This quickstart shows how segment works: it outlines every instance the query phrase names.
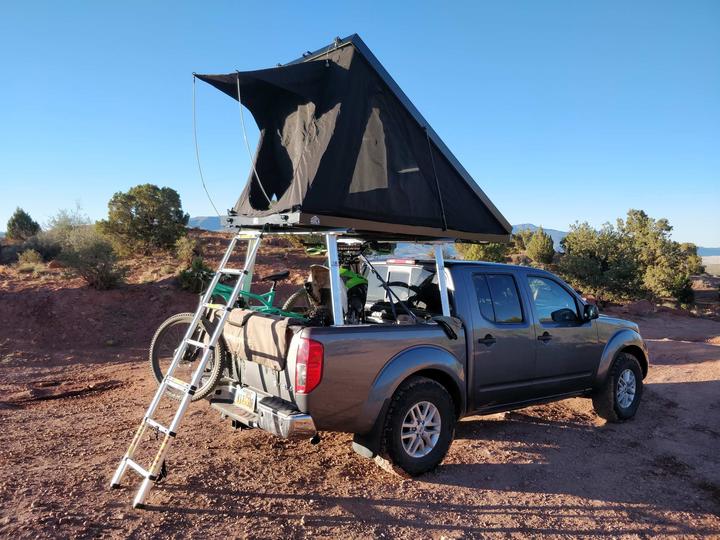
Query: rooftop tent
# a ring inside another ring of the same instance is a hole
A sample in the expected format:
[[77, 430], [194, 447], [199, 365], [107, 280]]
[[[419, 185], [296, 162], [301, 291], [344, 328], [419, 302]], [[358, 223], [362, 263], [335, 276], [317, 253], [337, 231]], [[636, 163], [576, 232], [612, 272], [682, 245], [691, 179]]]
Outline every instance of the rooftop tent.
[[249, 180], [234, 208], [233, 222], [237, 225], [281, 225], [298, 227], [337, 228], [415, 239], [450, 238], [483, 241], [506, 241], [512, 228], [439, 138], [358, 36], [354, 35], [293, 62], [275, 68], [218, 75], [196, 75], [201, 79], [243, 103], [252, 114], [260, 130], [260, 138]]

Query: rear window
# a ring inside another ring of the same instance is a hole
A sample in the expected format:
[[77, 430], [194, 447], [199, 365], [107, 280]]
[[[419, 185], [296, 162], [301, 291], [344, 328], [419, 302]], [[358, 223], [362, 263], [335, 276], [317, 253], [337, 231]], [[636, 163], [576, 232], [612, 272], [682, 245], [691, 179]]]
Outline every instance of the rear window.
[[492, 322], [499, 323], [518, 323], [523, 321], [523, 315], [517, 287], [513, 276], [506, 274], [475, 274], [473, 277], [479, 308], [483, 317]]
[[[409, 266], [393, 266], [375, 265], [377, 271], [387, 282], [390, 286], [391, 290], [397, 295], [399, 299], [404, 301], [417, 293], [409, 287], [418, 287], [429, 280], [432, 283], [436, 283], [434, 267]], [[370, 272], [367, 277], [368, 281], [367, 302], [372, 303], [378, 302], [386, 300], [387, 293], [374, 273]]]

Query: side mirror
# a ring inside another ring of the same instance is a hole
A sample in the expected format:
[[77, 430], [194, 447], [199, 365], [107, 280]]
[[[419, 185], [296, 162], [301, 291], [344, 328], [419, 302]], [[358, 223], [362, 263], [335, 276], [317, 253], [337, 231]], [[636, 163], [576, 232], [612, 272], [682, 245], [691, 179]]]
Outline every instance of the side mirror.
[[599, 311], [596, 305], [592, 304], [585, 304], [583, 312], [583, 317], [585, 321], [588, 321], [599, 318]]

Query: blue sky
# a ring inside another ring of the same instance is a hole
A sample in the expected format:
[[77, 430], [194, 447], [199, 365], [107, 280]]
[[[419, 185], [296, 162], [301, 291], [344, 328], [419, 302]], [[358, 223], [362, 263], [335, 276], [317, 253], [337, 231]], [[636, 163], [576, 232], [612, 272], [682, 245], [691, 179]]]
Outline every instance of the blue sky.
[[[177, 188], [190, 215], [212, 215], [198, 177], [192, 137], [192, 72], [213, 73], [273, 66], [329, 43], [335, 36], [360, 35], [510, 222], [564, 229], [578, 219], [597, 226], [621, 216], [631, 207], [671, 220], [676, 240], [720, 247], [720, 1], [665, 2], [394, 2], [319, 3], [281, 2], [3, 2], [0, 27], [0, 230], [18, 205], [42, 223], [59, 209], [80, 205], [92, 218], [104, 217], [111, 194], [146, 181]], [[232, 207], [250, 170], [235, 102], [200, 81], [197, 88], [201, 159], [210, 191], [219, 208]]]

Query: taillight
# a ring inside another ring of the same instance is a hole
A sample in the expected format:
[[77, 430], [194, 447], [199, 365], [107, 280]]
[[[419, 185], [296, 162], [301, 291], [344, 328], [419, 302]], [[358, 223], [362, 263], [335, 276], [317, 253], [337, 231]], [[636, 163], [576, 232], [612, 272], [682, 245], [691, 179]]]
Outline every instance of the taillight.
[[301, 394], [307, 394], [317, 387], [321, 380], [322, 376], [324, 349], [322, 343], [306, 338], [301, 338], [298, 349], [296, 359], [295, 388], [295, 392]]

